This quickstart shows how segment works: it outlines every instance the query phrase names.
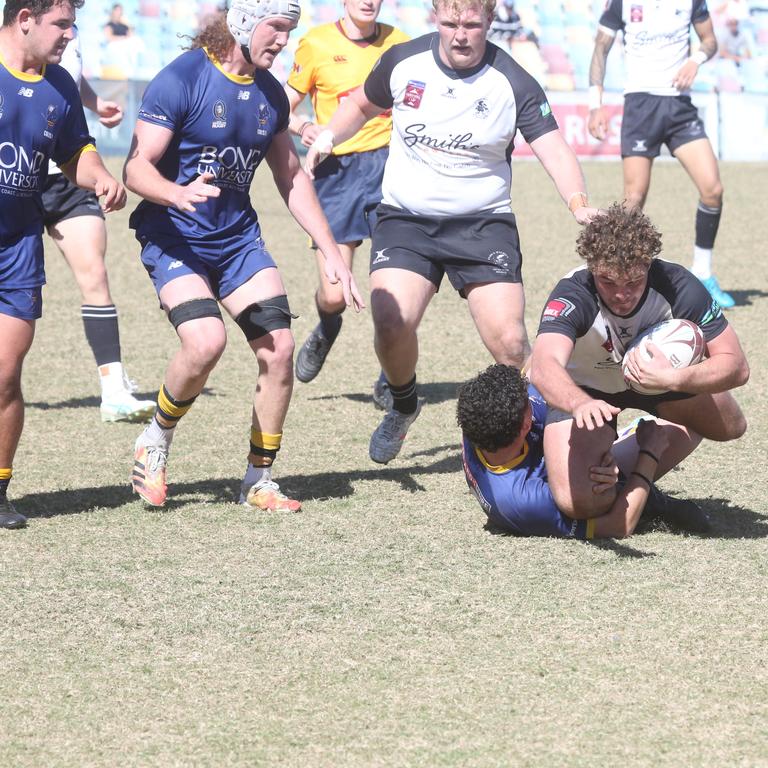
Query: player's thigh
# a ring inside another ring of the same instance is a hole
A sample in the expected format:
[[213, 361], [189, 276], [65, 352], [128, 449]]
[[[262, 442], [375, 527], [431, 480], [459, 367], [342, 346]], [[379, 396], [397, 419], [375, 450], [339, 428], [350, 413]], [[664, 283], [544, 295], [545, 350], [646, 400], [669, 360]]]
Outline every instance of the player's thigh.
[[34, 338], [35, 328], [35, 320], [29, 319], [24, 319], [0, 312], [0, 337], [3, 341], [0, 345], [0, 376], [5, 376], [7, 371], [13, 371], [20, 367], [23, 360], [30, 348]]
[[418, 326], [429, 303], [437, 290], [433, 282], [421, 274], [400, 268], [388, 268], [375, 270], [370, 276], [371, 310], [373, 319], [377, 332], [392, 329], [404, 329], [413, 330]]
[[712, 394], [702, 394], [683, 400], [658, 403], [657, 410], [660, 417], [687, 427], [705, 438], [716, 441], [726, 441], [736, 439], [743, 435], [747, 427], [746, 419], [740, 407], [730, 392]]
[[105, 256], [107, 240], [105, 221], [97, 216], [86, 215], [62, 220], [49, 227], [48, 231], [70, 267], [80, 288], [94, 289], [100, 286], [106, 289], [107, 279], [105, 264]]
[[197, 299], [216, 299], [209, 283], [201, 274], [186, 274], [172, 280], [163, 285], [159, 292], [159, 299], [164, 310], [169, 311], [182, 304]]
[[284, 296], [286, 292], [280, 273], [276, 267], [269, 267], [259, 271], [253, 275], [249, 279], [226, 296], [221, 299], [221, 304], [233, 318], [237, 318], [243, 311], [252, 305], [279, 296]]
[[720, 177], [718, 163], [708, 137], [680, 145], [675, 149], [674, 154], [689, 175], [696, 186], [701, 198], [706, 204], [719, 205], [722, 199], [722, 185]]
[[524, 322], [525, 298], [522, 283], [486, 283], [467, 286], [465, 293], [471, 314], [482, 340], [497, 362], [517, 365], [521, 364], [527, 345], [527, 335]]
[[578, 428], [572, 418], [563, 418], [559, 420], [548, 420], [544, 433], [544, 452], [549, 485], [557, 505], [565, 514], [580, 519], [588, 518], [605, 512], [605, 497], [595, 497], [589, 475], [590, 467], [599, 465], [615, 440], [615, 432], [612, 425], [606, 425], [592, 431]]
[[643, 207], [650, 187], [653, 159], [648, 157], [636, 156], [624, 157], [622, 162], [624, 186], [624, 197], [627, 204], [633, 207]]

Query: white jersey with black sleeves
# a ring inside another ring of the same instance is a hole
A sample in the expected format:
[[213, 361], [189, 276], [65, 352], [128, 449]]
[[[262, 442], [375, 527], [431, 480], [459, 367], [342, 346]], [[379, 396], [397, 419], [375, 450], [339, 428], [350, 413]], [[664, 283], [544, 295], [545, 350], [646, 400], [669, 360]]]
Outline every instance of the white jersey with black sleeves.
[[453, 70], [440, 61], [438, 33], [431, 33], [414, 40], [394, 46], [381, 57], [364, 84], [365, 95], [373, 104], [392, 110], [393, 130], [382, 188], [383, 202], [419, 215], [440, 216], [485, 212], [510, 212], [511, 158], [517, 129], [529, 143], [558, 127], [544, 92], [537, 82], [505, 52], [489, 42], [483, 60], [470, 70]]
[[709, 16], [706, 0], [610, 0], [598, 21], [602, 31], [613, 36], [619, 31], [623, 32], [626, 69], [625, 93], [641, 92], [673, 97], [680, 93], [673, 83], [675, 77], [689, 56], [691, 25], [706, 20]]
[[721, 309], [698, 279], [681, 265], [654, 258], [649, 271], [647, 288], [636, 309], [627, 316], [614, 315], [601, 301], [591, 274], [583, 265], [561, 279], [551, 293], [542, 313], [538, 334], [559, 333], [568, 336], [574, 343], [574, 349], [566, 369], [576, 384], [606, 393], [622, 392], [628, 389], [621, 370], [622, 359], [631, 342], [644, 331], [659, 322], [672, 318], [688, 319], [700, 326], [707, 342], [720, 335], [728, 325]]

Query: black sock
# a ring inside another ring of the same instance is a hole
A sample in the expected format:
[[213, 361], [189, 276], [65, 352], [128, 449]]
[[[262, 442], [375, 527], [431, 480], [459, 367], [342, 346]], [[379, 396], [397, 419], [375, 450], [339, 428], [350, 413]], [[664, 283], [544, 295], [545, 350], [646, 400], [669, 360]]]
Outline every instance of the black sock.
[[389, 383], [390, 390], [393, 398], [393, 408], [399, 412], [408, 415], [414, 413], [417, 407], [417, 395], [416, 378], [415, 374], [411, 381], [404, 385], [398, 386]]
[[710, 250], [713, 248], [719, 225], [721, 215], [722, 207], [713, 208], [705, 205], [700, 201], [697, 207], [695, 229], [695, 245], [700, 248]]
[[121, 361], [121, 354], [117, 311], [114, 305], [103, 306], [87, 305], [81, 305], [81, 311], [86, 337], [91, 348], [98, 366]]
[[329, 342], [333, 343], [338, 335], [340, 331], [343, 319], [341, 312], [333, 313], [328, 313], [322, 310], [317, 302], [316, 297], [316, 305], [318, 314], [320, 321], [320, 327], [322, 334]]

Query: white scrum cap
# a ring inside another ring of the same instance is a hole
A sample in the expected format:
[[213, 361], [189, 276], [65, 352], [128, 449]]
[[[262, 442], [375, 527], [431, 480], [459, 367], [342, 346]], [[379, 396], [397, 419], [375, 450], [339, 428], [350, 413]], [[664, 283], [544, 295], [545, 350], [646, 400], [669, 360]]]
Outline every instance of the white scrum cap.
[[249, 47], [254, 28], [262, 21], [268, 18], [280, 17], [285, 18], [298, 22], [300, 15], [300, 6], [298, 0], [232, 0], [230, 8], [227, 14], [227, 23], [231, 33], [239, 45]]

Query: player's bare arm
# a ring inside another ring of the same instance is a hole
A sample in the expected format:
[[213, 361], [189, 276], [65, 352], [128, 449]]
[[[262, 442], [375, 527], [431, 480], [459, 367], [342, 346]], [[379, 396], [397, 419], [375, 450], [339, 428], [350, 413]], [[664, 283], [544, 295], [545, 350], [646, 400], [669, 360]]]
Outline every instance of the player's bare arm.
[[604, 140], [607, 135], [607, 117], [602, 106], [602, 93], [606, 70], [608, 54], [615, 40], [615, 34], [610, 34], [602, 28], [598, 28], [589, 73], [589, 113], [588, 128], [591, 135], [600, 140]]
[[158, 204], [189, 212], [195, 212], [195, 204], [205, 202], [208, 198], [220, 196], [220, 190], [209, 182], [213, 179], [213, 175], [208, 173], [202, 174], [189, 184], [183, 186], [166, 179], [158, 170], [156, 165], [165, 152], [173, 136], [169, 129], [142, 121], [138, 121], [135, 128], [131, 146], [123, 171], [123, 179], [128, 188], [145, 199]]
[[652, 356], [650, 360], [645, 361], [636, 348], [630, 352], [628, 363], [628, 371], [634, 381], [648, 387], [695, 394], [711, 394], [727, 391], [745, 384], [749, 377], [749, 367], [737, 336], [732, 327], [728, 326], [721, 334], [707, 344], [707, 357], [699, 363], [685, 368], [675, 369], [657, 347], [649, 342], [648, 349]]
[[303, 170], [288, 132], [275, 135], [266, 157], [278, 190], [295, 220], [315, 242], [326, 259], [325, 274], [331, 284], [341, 283], [345, 302], [349, 306], [354, 306], [356, 312], [365, 307], [365, 303], [350, 271], [344, 262], [321, 207], [310, 179]]
[[304, 100], [306, 95], [298, 91], [286, 83], [285, 90], [290, 106], [289, 131], [299, 138], [303, 146], [309, 148], [323, 129], [323, 126], [319, 125], [310, 119], [305, 115], [300, 114], [296, 111]]
[[550, 406], [572, 414], [577, 426], [591, 431], [602, 426], [619, 413], [620, 409], [605, 402], [591, 397], [575, 383], [566, 370], [566, 366], [574, 348], [573, 340], [560, 333], [544, 333], [537, 337], [533, 347], [529, 374], [531, 383], [538, 389]]
[[587, 201], [586, 185], [582, 170], [574, 152], [565, 140], [559, 130], [552, 130], [531, 142], [531, 148], [553, 181], [560, 195], [578, 222], [583, 225], [598, 213], [598, 209], [588, 206]]
[[680, 69], [675, 77], [673, 83], [678, 90], [683, 91], [687, 90], [692, 86], [700, 66], [715, 55], [717, 51], [717, 41], [712, 22], [711, 17], [693, 25], [700, 42], [697, 50], [691, 52], [691, 56]]
[[341, 104], [326, 127], [320, 132], [307, 153], [304, 166], [306, 171], [310, 178], [314, 178], [314, 170], [321, 161], [330, 153], [333, 147], [347, 140], [353, 136], [370, 120], [383, 112], [384, 108], [373, 103], [367, 99], [362, 85], [351, 93]]
[[123, 111], [121, 107], [118, 103], [111, 101], [102, 99], [93, 89], [85, 77], [82, 76], [80, 86], [80, 95], [84, 106], [91, 111], [99, 115], [100, 123], [108, 128], [113, 128], [120, 124], [123, 118]]
[[122, 209], [126, 202], [126, 191], [122, 184], [113, 177], [106, 169], [98, 152], [91, 150], [87, 150], [80, 153], [67, 163], [61, 166], [61, 170], [74, 184], [92, 191], [100, 198], [103, 211], [107, 213]]

